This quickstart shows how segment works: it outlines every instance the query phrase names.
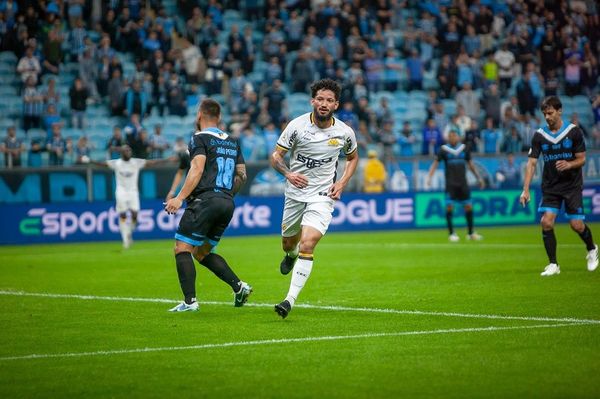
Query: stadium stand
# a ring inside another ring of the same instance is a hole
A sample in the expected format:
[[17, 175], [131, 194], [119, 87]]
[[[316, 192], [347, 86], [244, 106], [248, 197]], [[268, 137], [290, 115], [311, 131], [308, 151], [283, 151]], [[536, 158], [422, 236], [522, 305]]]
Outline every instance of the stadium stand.
[[[322, 2], [296, 1], [259, 1], [258, 15], [240, 0], [179, 2], [174, 0], [131, 2], [82, 2], [82, 17], [73, 18], [66, 3], [50, 1], [33, 3], [8, 13], [0, 6], [4, 30], [0, 44], [0, 130], [4, 133], [10, 125], [19, 128], [17, 137], [28, 144], [45, 136], [41, 119], [24, 131], [23, 78], [32, 74], [37, 80], [37, 91], [43, 98], [43, 112], [51, 102], [57, 104], [64, 137], [87, 136], [95, 155], [105, 156], [104, 148], [114, 126], [126, 127], [130, 112], [141, 113], [142, 124], [150, 135], [157, 124], [163, 125], [165, 137], [170, 141], [191, 131], [199, 99], [209, 94], [224, 105], [223, 119], [227, 129], [240, 121], [255, 131], [259, 136], [270, 121], [280, 131], [288, 120], [311, 109], [308, 92], [295, 90], [300, 71], [306, 70], [313, 79], [329, 77], [339, 80], [344, 89], [341, 103], [353, 101], [356, 119], [367, 124], [367, 136], [358, 138], [372, 147], [382, 146], [376, 133], [385, 119], [377, 115], [381, 98], [387, 97], [397, 139], [406, 120], [419, 139], [414, 142], [414, 154], [420, 153], [422, 131], [436, 103], [441, 102], [448, 121], [457, 111], [456, 96], [468, 82], [481, 102], [492, 84], [500, 87], [502, 110], [510, 106], [513, 116], [495, 126], [506, 136], [514, 125], [524, 137], [528, 128], [523, 121], [520, 105], [528, 94], [536, 109], [544, 95], [558, 94], [563, 101], [565, 118], [577, 120], [586, 131], [589, 148], [600, 148], [600, 103], [593, 100], [598, 94], [600, 34], [596, 3], [555, 1], [542, 8], [543, 2], [505, 1], [349, 1]], [[269, 120], [269, 113], [261, 111], [273, 76], [281, 76], [286, 97], [281, 121]], [[80, 77], [85, 84], [84, 129], [71, 128], [77, 100], [72, 90], [76, 78]], [[30, 70], [25, 54], [29, 47], [42, 69]], [[477, 121], [480, 128], [488, 115], [483, 105]], [[328, 62], [328, 54], [339, 47], [341, 56]], [[47, 93], [50, 80], [56, 83], [56, 96]], [[309, 60], [300, 69], [299, 49]], [[536, 110], [533, 123], [543, 123], [541, 113]], [[358, 107], [361, 96], [369, 100], [365, 108]], [[399, 145], [394, 145], [393, 158], [400, 158]], [[24, 18], [30, 6], [36, 18]], [[59, 74], [50, 73], [53, 63], [59, 67]], [[85, 60], [85, 52], [92, 53], [91, 64]], [[244, 71], [239, 79], [233, 76], [237, 69]], [[400, 71], [391, 69], [396, 58]], [[132, 89], [134, 81], [139, 83], [139, 91]], [[449, 66], [440, 60], [449, 55]], [[333, 30], [333, 36], [327, 36], [328, 27]]]

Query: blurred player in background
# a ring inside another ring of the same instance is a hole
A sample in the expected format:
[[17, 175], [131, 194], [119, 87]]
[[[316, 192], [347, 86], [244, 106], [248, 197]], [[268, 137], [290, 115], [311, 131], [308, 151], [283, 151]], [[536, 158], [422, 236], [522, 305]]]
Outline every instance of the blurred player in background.
[[[137, 158], [133, 158], [131, 148], [127, 145], [121, 146], [121, 158], [109, 160], [103, 162], [89, 161], [95, 165], [108, 167], [115, 171], [116, 183], [116, 190], [115, 194], [116, 202], [116, 210], [119, 214], [119, 228], [121, 235], [124, 249], [128, 248], [133, 244], [132, 234], [137, 224], [137, 216], [140, 209], [139, 191], [138, 186], [139, 172], [142, 168], [163, 163], [170, 161], [170, 159], [148, 160]], [[131, 221], [127, 224], [127, 214], [129, 211], [131, 215]]]
[[[271, 166], [286, 178], [285, 202], [282, 220], [282, 247], [286, 254], [280, 265], [281, 274], [287, 274], [294, 269], [288, 293], [284, 300], [275, 306], [275, 310], [283, 319], [287, 316], [310, 275], [313, 265], [313, 255], [315, 247], [327, 230], [332, 218], [335, 200], [340, 198], [343, 190], [356, 169], [358, 162], [357, 144], [354, 131], [347, 125], [332, 115], [338, 108], [341, 89], [338, 83], [330, 79], [322, 79], [311, 86], [311, 104], [314, 111], [297, 117], [288, 124], [277, 141], [277, 146], [271, 157]], [[336, 181], [336, 167], [341, 150], [346, 156], [344, 172], [340, 179]], [[285, 164], [284, 156], [290, 150], [290, 167]]]
[[446, 213], [446, 218], [450, 242], [458, 242], [461, 238], [455, 233], [452, 220], [454, 207], [456, 203], [463, 204], [468, 231], [467, 240], [481, 240], [483, 237], [474, 231], [473, 208], [472, 208], [470, 188], [467, 182], [467, 166], [478, 180], [481, 189], [486, 185], [472, 162], [470, 152], [464, 143], [460, 143], [460, 137], [456, 130], [450, 130], [448, 137], [448, 143], [441, 146], [436, 157], [429, 170], [426, 182], [426, 187], [430, 187], [432, 177], [440, 162], [444, 162], [445, 169]]
[[174, 149], [179, 162], [178, 168], [174, 177], [169, 191], [166, 197], [166, 201], [174, 197], [181, 182], [184, 177], [187, 173], [190, 167], [190, 155], [186, 145], [182, 137], [178, 137], [175, 144]]
[[235, 206], [233, 198], [246, 180], [246, 168], [238, 140], [218, 128], [221, 112], [219, 103], [211, 99], [204, 99], [200, 105], [196, 123], [198, 130], [193, 136], [188, 148], [191, 160], [189, 170], [182, 188], [177, 195], [165, 202], [165, 210], [172, 214], [180, 209], [184, 200], [187, 204], [176, 234], [175, 253], [176, 265], [181, 288], [185, 300], [170, 310], [174, 312], [197, 311], [199, 307], [196, 298], [195, 280], [196, 274], [194, 258], [232, 288], [234, 295], [234, 306], [238, 307], [243, 306], [252, 291], [252, 287], [238, 278], [224, 258], [211, 251], [219, 242], [233, 215]]
[[588, 271], [594, 271], [598, 266], [598, 246], [594, 243], [591, 231], [584, 221], [583, 201], [582, 197], [583, 181], [582, 168], [586, 160], [586, 149], [583, 134], [580, 128], [562, 119], [562, 103], [558, 97], [550, 96], [542, 102], [541, 109], [547, 124], [536, 131], [532, 139], [531, 147], [529, 151], [522, 194], [519, 200], [524, 207], [530, 200], [530, 193], [529, 189], [537, 164], [537, 159], [542, 156], [544, 163], [541, 186], [542, 196], [538, 211], [543, 213], [541, 220], [543, 242], [550, 263], [545, 268], [541, 275], [546, 276], [560, 274], [560, 268], [557, 261], [556, 251], [557, 243], [553, 228], [557, 215], [563, 206], [571, 227], [580, 237], [586, 245], [587, 253], [586, 258]]

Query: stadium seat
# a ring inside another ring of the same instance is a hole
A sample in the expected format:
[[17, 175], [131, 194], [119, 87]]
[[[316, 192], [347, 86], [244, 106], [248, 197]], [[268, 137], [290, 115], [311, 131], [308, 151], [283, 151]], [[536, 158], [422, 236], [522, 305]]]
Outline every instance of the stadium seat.
[[14, 52], [8, 51], [2, 51], [4, 52], [0, 52], [0, 61], [6, 63], [12, 63], [16, 65], [18, 61], [18, 59]]

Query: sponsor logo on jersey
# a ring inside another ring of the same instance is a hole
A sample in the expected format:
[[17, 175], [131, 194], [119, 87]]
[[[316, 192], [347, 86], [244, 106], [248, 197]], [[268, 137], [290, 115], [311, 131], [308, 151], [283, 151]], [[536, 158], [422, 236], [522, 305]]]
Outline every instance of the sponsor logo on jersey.
[[329, 140], [328, 143], [329, 146], [338, 146], [340, 144], [337, 138], [333, 138]]
[[297, 156], [297, 160], [303, 164], [308, 168], [310, 169], [322, 166], [323, 165], [327, 164], [333, 161], [333, 157], [330, 157], [322, 160], [318, 160], [298, 154]]

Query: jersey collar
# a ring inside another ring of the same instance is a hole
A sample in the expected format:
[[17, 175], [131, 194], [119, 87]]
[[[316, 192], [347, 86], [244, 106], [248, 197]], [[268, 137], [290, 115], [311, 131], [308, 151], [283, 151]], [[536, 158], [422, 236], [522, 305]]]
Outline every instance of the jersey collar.
[[562, 140], [572, 129], [576, 127], [575, 125], [564, 120], [563, 119], [561, 128], [555, 133], [552, 132], [547, 125], [545, 125], [537, 130], [542, 136], [552, 143], [555, 144]]
[[[309, 115], [310, 120], [311, 124], [316, 125], [315, 119], [314, 118], [313, 113], [312, 111]], [[332, 115], [331, 120], [331, 125], [328, 127], [333, 127], [335, 124], [335, 119]]]
[[451, 145], [447, 144], [442, 145], [443, 148], [448, 152], [456, 156], [460, 154], [465, 148], [465, 143], [461, 144], [456, 147], [452, 147]]

